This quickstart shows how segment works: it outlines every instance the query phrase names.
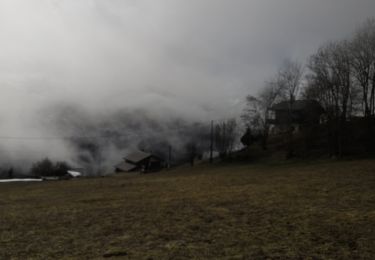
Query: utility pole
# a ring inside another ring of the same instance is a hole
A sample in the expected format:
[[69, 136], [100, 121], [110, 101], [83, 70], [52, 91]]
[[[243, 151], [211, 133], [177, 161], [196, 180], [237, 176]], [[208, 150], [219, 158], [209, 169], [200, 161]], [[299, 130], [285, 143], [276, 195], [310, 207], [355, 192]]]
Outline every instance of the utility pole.
[[213, 152], [214, 136], [214, 129], [213, 120], [211, 120], [211, 126], [210, 141], [210, 162], [212, 165], [213, 161]]
[[223, 125], [223, 131], [222, 135], [223, 149], [224, 157], [226, 157], [227, 153], [227, 145], [226, 130], [226, 123], [224, 120]]
[[173, 146], [169, 145], [168, 150], [168, 168], [171, 168], [172, 154], [172, 147]]

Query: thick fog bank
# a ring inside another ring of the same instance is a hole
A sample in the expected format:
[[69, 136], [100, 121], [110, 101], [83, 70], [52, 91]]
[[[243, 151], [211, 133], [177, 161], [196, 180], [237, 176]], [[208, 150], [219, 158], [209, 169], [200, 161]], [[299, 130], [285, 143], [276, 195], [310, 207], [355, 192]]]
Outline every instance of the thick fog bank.
[[175, 163], [186, 161], [188, 145], [194, 143], [199, 152], [208, 151], [210, 138], [210, 120], [184, 118], [172, 111], [158, 110], [152, 111], [144, 109], [127, 109], [101, 112], [89, 110], [83, 107], [63, 104], [42, 109], [26, 129], [34, 129], [34, 131], [23, 131], [23, 135], [3, 136], [2, 142], [0, 146], [1, 158], [0, 163], [5, 167], [22, 168], [25, 172], [36, 161], [47, 157], [55, 161], [65, 161], [75, 167], [84, 168], [88, 175], [112, 173], [115, 164], [120, 162], [127, 153], [136, 150], [141, 150], [154, 153], [167, 160], [170, 148], [172, 152], [172, 159]]

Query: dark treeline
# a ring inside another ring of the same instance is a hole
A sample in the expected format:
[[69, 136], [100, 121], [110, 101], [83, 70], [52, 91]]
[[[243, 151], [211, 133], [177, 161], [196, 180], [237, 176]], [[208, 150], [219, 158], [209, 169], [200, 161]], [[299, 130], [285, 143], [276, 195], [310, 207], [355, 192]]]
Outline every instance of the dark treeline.
[[0, 179], [24, 178], [31, 178], [52, 177], [62, 177], [67, 176], [68, 170], [75, 170], [70, 164], [64, 161], [57, 161], [55, 162], [48, 158], [45, 158], [35, 162], [27, 169], [18, 168], [11, 165], [3, 165], [0, 169]]
[[[375, 19], [369, 19], [355, 32], [351, 38], [324, 44], [308, 59], [306, 65], [293, 61], [288, 60], [281, 66], [277, 74], [269, 79], [258, 95], [247, 97], [247, 106], [242, 116], [249, 130], [254, 135], [261, 136], [263, 148], [267, 148], [271, 126], [269, 122], [270, 110], [276, 103], [283, 101], [289, 102], [291, 108], [296, 99], [317, 100], [325, 110], [324, 127], [316, 131], [325, 131], [327, 135], [314, 138], [326, 138], [329, 155], [339, 157], [343, 156], [350, 145], [362, 145], [366, 147], [366, 152], [374, 152], [375, 146], [374, 130], [375, 104]], [[292, 130], [285, 132], [288, 153], [293, 154], [292, 140]], [[357, 128], [361, 130], [359, 134]]]

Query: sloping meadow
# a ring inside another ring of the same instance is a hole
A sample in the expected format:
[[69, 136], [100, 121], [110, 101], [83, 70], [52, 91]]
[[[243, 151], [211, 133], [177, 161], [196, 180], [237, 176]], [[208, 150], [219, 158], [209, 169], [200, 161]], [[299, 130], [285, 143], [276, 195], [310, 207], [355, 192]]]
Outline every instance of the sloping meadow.
[[311, 164], [245, 165], [205, 165], [175, 169], [157, 174], [128, 176], [119, 175], [105, 178], [92, 178], [69, 181], [20, 184], [1, 184], [0, 197], [0, 258], [26, 259], [69, 258], [97, 258], [118, 256], [131, 259], [179, 259], [204, 258], [227, 259], [292, 258], [370, 259], [375, 256], [375, 211], [375, 188], [374, 161], [352, 161], [348, 162], [323, 162]]

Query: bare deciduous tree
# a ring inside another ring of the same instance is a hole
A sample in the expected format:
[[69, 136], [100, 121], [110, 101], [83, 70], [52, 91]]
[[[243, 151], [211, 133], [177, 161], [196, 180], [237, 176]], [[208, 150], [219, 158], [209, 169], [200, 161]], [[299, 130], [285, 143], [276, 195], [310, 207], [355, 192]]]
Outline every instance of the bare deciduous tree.
[[316, 54], [312, 55], [309, 65], [310, 73], [308, 80], [309, 84], [305, 93], [315, 94], [317, 98], [325, 107], [331, 128], [330, 131], [332, 135], [331, 142], [332, 140], [331, 151], [332, 155], [341, 156], [342, 154], [342, 140], [346, 121], [352, 106], [355, 89], [352, 78], [352, 72], [349, 43], [345, 41], [330, 43], [320, 48]]
[[277, 83], [282, 93], [283, 98], [291, 103], [295, 101], [298, 95], [301, 88], [301, 85], [303, 73], [303, 69], [302, 65], [298, 62], [293, 61], [288, 59], [284, 61], [278, 73], [277, 79]]
[[241, 117], [246, 126], [251, 129], [254, 134], [258, 136], [262, 136], [262, 145], [263, 149], [267, 149], [267, 143], [269, 132], [270, 126], [268, 122], [270, 109], [281, 97], [282, 90], [276, 78], [266, 82], [264, 87], [261, 91], [256, 97], [251, 95], [247, 96], [246, 101], [247, 101], [246, 106]]
[[277, 81], [283, 97], [288, 103], [289, 110], [288, 114], [287, 131], [287, 148], [288, 152], [287, 156], [288, 158], [293, 157], [294, 152], [293, 149], [293, 125], [292, 127], [293, 119], [293, 113], [292, 111], [293, 105], [299, 93], [302, 84], [303, 68], [301, 64], [297, 62], [289, 60], [285, 60], [278, 73], [278, 81]]
[[351, 43], [350, 48], [351, 62], [353, 70], [353, 74], [356, 80], [362, 89], [362, 101], [363, 113], [366, 118], [371, 117], [375, 115], [375, 19], [370, 19], [357, 31], [354, 38]]
[[237, 123], [235, 119], [230, 119], [220, 123], [218, 123], [215, 128], [215, 144], [216, 150], [218, 150], [220, 154], [221, 157], [225, 157], [233, 151], [236, 140], [238, 136], [237, 127]]

